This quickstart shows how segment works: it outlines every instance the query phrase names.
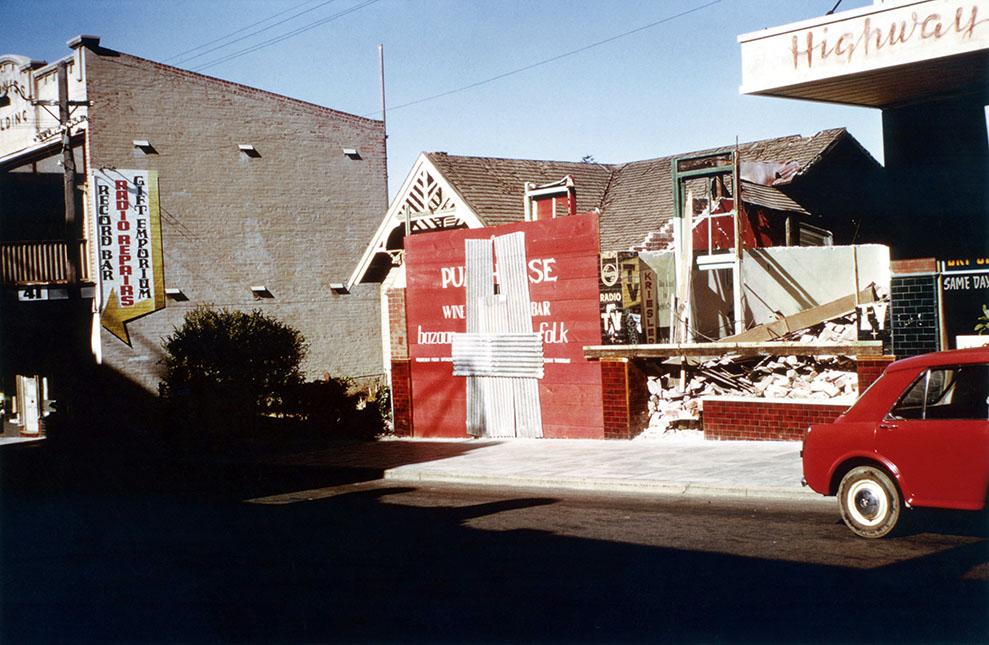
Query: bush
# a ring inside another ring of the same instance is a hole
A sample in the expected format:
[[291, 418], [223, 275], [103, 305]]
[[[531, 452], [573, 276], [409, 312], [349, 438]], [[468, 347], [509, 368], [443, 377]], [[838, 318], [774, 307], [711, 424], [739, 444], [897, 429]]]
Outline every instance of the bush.
[[164, 352], [164, 379], [159, 388], [161, 394], [179, 414], [205, 415], [204, 422], [234, 418], [251, 418], [279, 407], [284, 391], [303, 382], [299, 366], [307, 351], [303, 335], [297, 330], [258, 310], [249, 313], [199, 306], [186, 315], [183, 325], [162, 341]]
[[327, 377], [321, 380], [304, 383], [290, 389], [283, 403], [282, 412], [303, 421], [306, 427], [323, 435], [357, 439], [371, 439], [386, 431], [390, 414], [390, 403], [387, 387], [378, 386], [363, 390], [352, 379], [345, 377]]

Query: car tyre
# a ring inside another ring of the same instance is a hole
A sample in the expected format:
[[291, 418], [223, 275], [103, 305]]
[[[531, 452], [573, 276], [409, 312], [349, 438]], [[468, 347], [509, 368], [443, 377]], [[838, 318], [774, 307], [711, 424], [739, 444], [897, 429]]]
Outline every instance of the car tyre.
[[902, 500], [898, 489], [892, 479], [883, 471], [873, 466], [859, 466], [848, 472], [841, 481], [838, 490], [838, 499], [842, 517], [845, 523], [854, 534], [866, 538], [881, 538], [891, 533], [896, 527], [900, 519], [902, 508]]

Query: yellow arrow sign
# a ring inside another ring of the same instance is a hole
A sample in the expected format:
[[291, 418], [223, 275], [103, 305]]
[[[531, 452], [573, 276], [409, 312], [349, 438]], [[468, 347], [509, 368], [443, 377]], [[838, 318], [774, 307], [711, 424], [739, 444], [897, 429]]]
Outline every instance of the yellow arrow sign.
[[149, 170], [100, 169], [93, 171], [91, 184], [92, 188], [95, 239], [98, 243], [100, 290], [103, 297], [102, 326], [121, 341], [131, 346], [127, 323], [165, 307], [161, 224], [160, 219], [157, 172]]
[[124, 307], [119, 304], [116, 291], [112, 289], [106, 305], [101, 315], [101, 326], [129, 346], [132, 346], [126, 326], [126, 323], [153, 312], [157, 309], [153, 300], [142, 300], [131, 306]]

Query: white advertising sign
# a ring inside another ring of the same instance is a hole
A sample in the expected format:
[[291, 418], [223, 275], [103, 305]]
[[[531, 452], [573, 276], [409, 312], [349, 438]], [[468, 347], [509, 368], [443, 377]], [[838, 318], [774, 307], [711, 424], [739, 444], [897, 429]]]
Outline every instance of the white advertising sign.
[[742, 93], [754, 93], [838, 76], [842, 76], [989, 49], [989, 0], [927, 0], [910, 2], [890, 2], [858, 10], [851, 10], [823, 18], [740, 36], [742, 60]]
[[102, 326], [122, 341], [131, 345], [125, 323], [165, 307], [163, 276], [162, 248], [157, 175], [155, 171], [139, 170], [101, 169], [93, 172], [91, 185], [95, 223], [93, 238], [96, 245], [101, 317]]

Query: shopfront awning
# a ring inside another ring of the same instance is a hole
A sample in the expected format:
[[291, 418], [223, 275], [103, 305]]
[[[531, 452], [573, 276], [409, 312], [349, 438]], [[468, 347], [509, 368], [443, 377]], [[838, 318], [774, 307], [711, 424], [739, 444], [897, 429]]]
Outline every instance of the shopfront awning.
[[739, 36], [742, 67], [741, 93], [876, 107], [889, 107], [944, 96], [976, 92], [989, 95], [989, 0], [902, 0], [876, 3], [869, 7], [838, 13]]

